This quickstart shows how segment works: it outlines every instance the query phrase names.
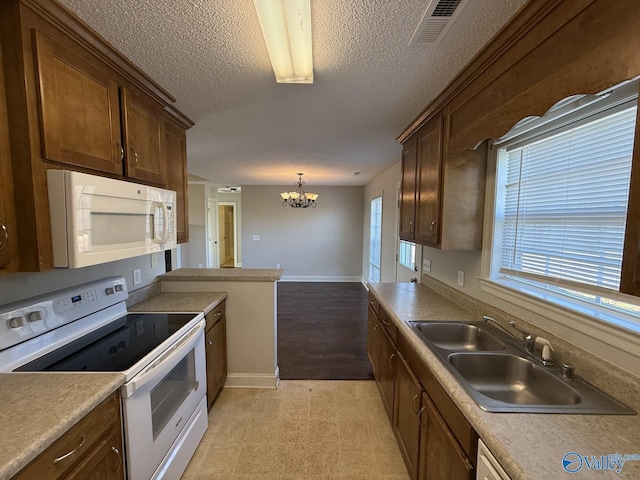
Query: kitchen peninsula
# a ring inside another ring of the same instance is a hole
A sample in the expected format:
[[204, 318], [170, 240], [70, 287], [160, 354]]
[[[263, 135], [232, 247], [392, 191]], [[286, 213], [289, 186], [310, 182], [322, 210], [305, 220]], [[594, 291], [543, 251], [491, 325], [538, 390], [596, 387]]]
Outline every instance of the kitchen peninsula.
[[276, 282], [282, 277], [283, 269], [190, 269], [186, 268], [173, 271], [159, 276], [162, 294], [169, 292], [226, 292], [228, 296], [226, 301], [227, 327], [228, 374], [226, 383], [227, 387], [277, 388], [279, 380], [276, 339], [277, 329], [277, 297]]

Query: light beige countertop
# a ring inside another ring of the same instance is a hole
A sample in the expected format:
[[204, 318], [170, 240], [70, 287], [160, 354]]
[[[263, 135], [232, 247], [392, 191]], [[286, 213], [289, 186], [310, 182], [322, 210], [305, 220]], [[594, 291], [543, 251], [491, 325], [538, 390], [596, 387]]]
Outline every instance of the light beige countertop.
[[158, 276], [159, 281], [227, 281], [250, 282], [274, 282], [280, 280], [284, 270], [280, 269], [221, 268], [217, 269], [210, 269], [182, 268]]
[[[575, 474], [569, 474], [562, 467], [562, 459], [566, 453], [574, 452], [598, 459], [603, 455], [616, 454], [640, 454], [640, 415], [598, 415], [491, 413], [480, 409], [430, 349], [423, 343], [406, 322], [412, 320], [481, 320], [424, 285], [401, 283], [397, 284], [371, 284], [370, 290], [431, 370], [436, 378], [448, 393], [461, 411], [513, 480], [543, 480], [567, 478], [592, 479], [640, 479], [640, 461], [627, 461], [621, 472], [590, 470], [585, 467]], [[639, 412], [640, 403], [638, 382], [625, 375], [614, 373], [615, 367], [611, 366], [611, 388], [607, 391]], [[576, 364], [576, 373], [580, 375], [580, 366]], [[620, 383], [620, 378], [627, 378], [626, 383]]]
[[0, 480], [5, 480], [12, 477], [124, 383], [124, 375], [117, 373], [46, 373], [0, 373]]
[[134, 312], [204, 312], [205, 315], [227, 298], [227, 292], [162, 292], [134, 305], [130, 306], [128, 310]]

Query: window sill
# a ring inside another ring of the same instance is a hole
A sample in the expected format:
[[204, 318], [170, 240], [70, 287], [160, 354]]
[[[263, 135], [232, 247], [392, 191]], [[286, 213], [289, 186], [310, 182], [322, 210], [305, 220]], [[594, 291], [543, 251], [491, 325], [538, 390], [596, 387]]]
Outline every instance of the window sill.
[[493, 280], [481, 277], [480, 282], [482, 291], [506, 302], [515, 307], [526, 310], [530, 315], [525, 319], [531, 323], [554, 334], [553, 327], [547, 320], [565, 327], [634, 356], [640, 358], [640, 330], [622, 316], [618, 317], [611, 313], [579, 303], [552, 293], [506, 280]]

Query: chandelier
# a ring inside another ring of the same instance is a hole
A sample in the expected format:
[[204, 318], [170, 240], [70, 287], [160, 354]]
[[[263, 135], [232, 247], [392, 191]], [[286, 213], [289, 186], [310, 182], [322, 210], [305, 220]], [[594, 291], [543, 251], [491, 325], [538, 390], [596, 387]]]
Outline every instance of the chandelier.
[[318, 198], [318, 194], [314, 194], [309, 192], [305, 192], [303, 188], [304, 183], [301, 179], [303, 173], [297, 173], [299, 179], [296, 183], [296, 191], [280, 193], [283, 200], [282, 204], [284, 207], [289, 206], [293, 208], [301, 208], [316, 207], [316, 199]]

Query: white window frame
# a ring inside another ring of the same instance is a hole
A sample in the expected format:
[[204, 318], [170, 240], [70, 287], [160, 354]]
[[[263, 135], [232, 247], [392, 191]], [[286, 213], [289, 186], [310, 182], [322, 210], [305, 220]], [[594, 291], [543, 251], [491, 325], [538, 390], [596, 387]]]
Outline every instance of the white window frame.
[[[501, 145], [513, 137], [510, 132], [491, 146], [488, 159], [483, 244], [480, 284], [482, 291], [497, 300], [492, 303], [508, 312], [522, 318], [528, 322], [576, 345], [605, 358], [615, 358], [617, 364], [630, 371], [637, 371], [640, 366], [640, 332], [638, 320], [630, 316], [566, 297], [547, 290], [507, 279], [492, 278], [492, 269], [495, 270], [494, 258], [492, 250], [494, 242], [494, 226], [496, 218], [496, 181], [498, 154]], [[575, 102], [576, 98], [560, 102], [545, 115], [539, 119], [526, 119], [513, 129], [528, 123], [530, 127], [539, 127], [546, 124], [552, 130], [555, 123], [563, 121], [560, 117], [573, 107], [567, 104]], [[609, 92], [604, 94], [584, 96], [576, 101], [585, 104], [594, 103], [593, 108], [597, 108], [597, 101], [605, 97]], [[628, 92], [638, 92], [638, 80], [628, 83], [622, 88], [614, 90], [615, 94], [624, 95]], [[618, 293], [619, 300], [636, 305], [640, 305], [638, 297]]]
[[[382, 232], [383, 210], [383, 195], [381, 194], [371, 198], [370, 204], [370, 212], [369, 235], [369, 263], [368, 282], [373, 283], [379, 283], [381, 280], [382, 245]], [[378, 257], [378, 264], [374, 263], [375, 259], [373, 257], [373, 244], [372, 240], [373, 228], [373, 219], [374, 211], [373, 207], [375, 201], [379, 201], [379, 216], [380, 218], [378, 232], [378, 240], [379, 248], [377, 253]], [[372, 273], [377, 271], [377, 279], [372, 278]]]
[[[399, 240], [398, 253], [398, 263], [404, 267], [413, 271], [416, 266], [416, 244], [405, 240]], [[404, 262], [403, 244], [407, 246], [413, 254], [412, 263], [408, 264]]]

